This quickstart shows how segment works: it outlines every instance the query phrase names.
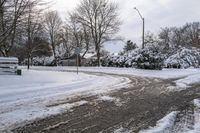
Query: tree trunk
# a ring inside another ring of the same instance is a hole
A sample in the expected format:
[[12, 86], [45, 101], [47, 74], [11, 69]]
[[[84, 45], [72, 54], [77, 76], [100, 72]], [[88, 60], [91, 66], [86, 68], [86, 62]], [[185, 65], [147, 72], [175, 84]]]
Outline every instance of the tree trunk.
[[0, 51], [3, 57], [6, 57], [6, 55], [3, 50], [0, 49]]
[[98, 67], [102, 66], [101, 65], [100, 60], [100, 47], [98, 45], [97, 49], [96, 53], [97, 51], [97, 59]]
[[88, 51], [88, 49], [87, 49], [82, 56], [83, 59], [84, 57]]
[[28, 71], [30, 68], [30, 55], [28, 53], [28, 58], [27, 67]]
[[5, 53], [6, 57], [9, 57], [9, 50], [5, 50]]
[[55, 62], [55, 66], [57, 66], [57, 60], [55, 48], [54, 44], [52, 44], [53, 55], [54, 57]]
[[31, 57], [31, 66], [33, 66], [33, 57]]
[[81, 58], [80, 54], [78, 55], [77, 56], [77, 62], [78, 60], [77, 65], [80, 66], [81, 66]]

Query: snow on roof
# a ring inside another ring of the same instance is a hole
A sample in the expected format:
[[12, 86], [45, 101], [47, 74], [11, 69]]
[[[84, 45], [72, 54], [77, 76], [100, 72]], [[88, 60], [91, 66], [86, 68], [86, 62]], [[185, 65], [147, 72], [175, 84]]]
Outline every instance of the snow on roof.
[[[84, 57], [85, 58], [87, 59], [92, 57], [96, 55], [96, 53], [86, 53]], [[79, 54], [82, 56], [83, 54], [84, 53]]]
[[120, 54], [116, 53], [113, 53], [113, 56], [118, 56]]

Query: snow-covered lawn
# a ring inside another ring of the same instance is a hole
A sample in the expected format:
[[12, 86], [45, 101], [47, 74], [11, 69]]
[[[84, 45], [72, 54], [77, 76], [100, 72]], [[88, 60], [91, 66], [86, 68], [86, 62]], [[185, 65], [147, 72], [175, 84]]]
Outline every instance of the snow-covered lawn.
[[[147, 70], [131, 68], [122, 68], [104, 67], [79, 67], [80, 72], [81, 71], [88, 72], [101, 72], [111, 74], [123, 74], [133, 76], [140, 76], [144, 77], [161, 78], [166, 79], [173, 78], [178, 78], [187, 76], [196, 74], [200, 74], [200, 69], [172, 69], [154, 70]], [[37, 69], [42, 70], [40, 69], [49, 70], [61, 70], [76, 71], [76, 67], [32, 67], [33, 69]]]
[[82, 105], [87, 103], [87, 101], [79, 101], [75, 103], [65, 104], [60, 105], [51, 107], [47, 106], [55, 103], [59, 100], [76, 95], [86, 94], [93, 93], [97, 94], [106, 92], [113, 89], [119, 88], [126, 85], [130, 82], [128, 78], [120, 77], [115, 77], [106, 75], [104, 76], [100, 76], [90, 75], [81, 73], [80, 72], [78, 76], [76, 73], [68, 72], [44, 71], [31, 70], [29, 71], [23, 70], [23, 76], [9, 75], [0, 75], [0, 133], [3, 129], [7, 129], [15, 124], [34, 119], [44, 117], [62, 112], [63, 110], [67, 110], [73, 107]]
[[[172, 69], [154, 70], [146, 70], [131, 68], [121, 68], [103, 67], [80, 67], [79, 69], [80, 71], [89, 72], [101, 72], [111, 74], [120, 74], [132, 76], [148, 77], [153, 78], [172, 79], [180, 78], [179, 80], [175, 81], [177, 86], [180, 87], [184, 88], [192, 84], [200, 83], [200, 69], [192, 69], [194, 68], [186, 69]], [[76, 67], [33, 67], [33, 69], [39, 69], [39, 70], [43, 69], [47, 70], [68, 71], [76, 71]]]

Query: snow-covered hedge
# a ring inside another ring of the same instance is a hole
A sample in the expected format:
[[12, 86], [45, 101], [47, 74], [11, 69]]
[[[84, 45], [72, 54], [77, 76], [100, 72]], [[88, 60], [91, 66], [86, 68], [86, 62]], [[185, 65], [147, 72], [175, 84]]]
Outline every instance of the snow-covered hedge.
[[[192, 67], [199, 68], [200, 66], [200, 49], [194, 48], [187, 48], [181, 47], [177, 49], [179, 50], [173, 50], [174, 54], [171, 54], [172, 52], [167, 51], [163, 54], [157, 45], [150, 45], [143, 48], [145, 49], [138, 48], [134, 50], [127, 52], [125, 52], [119, 55], [110, 55], [101, 58], [101, 64], [102, 66], [111, 67], [132, 67], [144, 69], [162, 69], [162, 67], [171, 68], [187, 68]], [[53, 57], [35, 57], [37, 58], [33, 58], [33, 65], [39, 65], [50, 66], [55, 64], [55, 61]], [[85, 65], [88, 66], [97, 66], [98, 64], [96, 58], [91, 58], [88, 62], [88, 59]]]
[[155, 44], [154, 46], [148, 46], [143, 49], [138, 49], [131, 51], [127, 53], [124, 53], [120, 55], [111, 55], [104, 58], [103, 58], [102, 62], [102, 66], [115, 67], [133, 67], [145, 69], [162, 69], [162, 67], [171, 68], [187, 68], [192, 67], [199, 68], [200, 66], [200, 49], [194, 48], [189, 48], [181, 47], [176, 50], [175, 50], [174, 54], [170, 55], [167, 53], [171, 51], [165, 51], [164, 55]]
[[50, 57], [34, 57], [33, 60], [33, 65], [40, 66], [51, 66], [54, 62], [54, 57], [52, 56]]
[[162, 69], [163, 63], [163, 59], [164, 59], [161, 53], [158, 53], [160, 52], [156, 49], [150, 48], [152, 47], [148, 48], [148, 47], [144, 49], [140, 49], [138, 52], [138, 55], [134, 58], [133, 58], [132, 62], [134, 62], [136, 67], [138, 68], [145, 69]]
[[199, 50], [196, 48], [187, 48], [181, 47], [177, 52], [166, 59], [164, 63], [165, 65], [165, 67], [170, 68], [186, 68], [193, 67], [197, 68], [200, 67], [200, 50]]
[[103, 58], [101, 62], [102, 64], [102, 66], [115, 67], [125, 67], [126, 65], [126, 61], [128, 60], [127, 56], [108, 56], [104, 58]]
[[162, 54], [160, 54], [157, 48], [150, 46], [152, 47], [147, 47], [144, 49], [136, 49], [127, 53], [121, 54], [123, 55], [113, 56], [109, 56], [105, 57], [102, 61], [102, 66], [115, 67], [133, 67], [145, 69], [161, 69], [163, 64], [163, 59]]

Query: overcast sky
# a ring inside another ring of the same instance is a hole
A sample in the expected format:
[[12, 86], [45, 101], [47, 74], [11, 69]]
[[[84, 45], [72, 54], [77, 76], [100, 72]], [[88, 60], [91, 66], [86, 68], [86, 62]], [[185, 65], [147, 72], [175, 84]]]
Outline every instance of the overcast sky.
[[[138, 14], [133, 8], [136, 7], [138, 8], [145, 19], [145, 31], [149, 31], [155, 33], [157, 33], [160, 29], [162, 27], [181, 26], [188, 22], [199, 21], [200, 21], [200, 0], [109, 0], [115, 2], [119, 4], [120, 12], [120, 17], [123, 22], [123, 24], [119, 33], [119, 35], [123, 37], [127, 40], [129, 39], [140, 44], [141, 44], [141, 40], [142, 22]], [[63, 18], [67, 15], [67, 12], [73, 10], [76, 6], [82, 0], [53, 0], [53, 6], [52, 8], [59, 11]], [[120, 45], [111, 45], [105, 47], [110, 51], [114, 52], [118, 52], [123, 47]]]

